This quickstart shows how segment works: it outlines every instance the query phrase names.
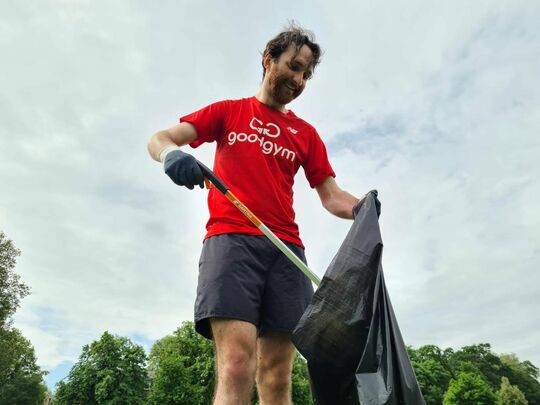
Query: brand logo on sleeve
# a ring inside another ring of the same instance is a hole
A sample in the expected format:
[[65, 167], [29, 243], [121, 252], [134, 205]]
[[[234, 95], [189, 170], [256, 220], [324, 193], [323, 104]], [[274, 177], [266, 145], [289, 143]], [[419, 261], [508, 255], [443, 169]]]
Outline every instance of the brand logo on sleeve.
[[[238, 142], [239, 143], [247, 142], [250, 143], [258, 144], [264, 154], [284, 158], [292, 162], [296, 157], [296, 153], [267, 138], [278, 138], [281, 132], [280, 127], [273, 123], [265, 123], [253, 116], [249, 124], [249, 128], [255, 132], [247, 134], [247, 133], [231, 131], [227, 136], [227, 143], [231, 146]], [[289, 126], [288, 130], [293, 130]]]
[[298, 132], [299, 131], [289, 126], [288, 128], [287, 126], [287, 130], [288, 130], [294, 135], [296, 135]]

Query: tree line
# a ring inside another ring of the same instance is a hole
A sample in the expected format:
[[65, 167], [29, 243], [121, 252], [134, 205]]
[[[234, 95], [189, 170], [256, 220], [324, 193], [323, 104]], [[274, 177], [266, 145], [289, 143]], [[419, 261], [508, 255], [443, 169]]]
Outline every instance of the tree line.
[[[114, 335], [106, 331], [99, 339], [84, 346], [81, 355], [66, 377], [56, 384], [54, 396], [43, 383], [46, 372], [38, 368], [33, 346], [12, 324], [11, 320], [22, 299], [30, 291], [13, 270], [20, 253], [4, 234], [0, 232], [0, 405], [52, 404], [59, 405], [92, 405], [96, 404], [121, 405], [211, 404], [215, 382], [213, 344], [196, 333], [192, 322], [185, 322], [171, 334], [155, 341], [148, 355], [142, 346], [125, 337]], [[427, 405], [540, 405], [539, 369], [529, 361], [521, 361], [513, 354], [496, 355], [487, 342], [454, 350], [450, 348], [442, 349], [434, 345], [426, 345], [417, 349], [409, 347], [408, 352]], [[298, 354], [294, 361], [292, 378], [293, 400], [296, 405], [312, 404], [307, 363]], [[253, 403], [257, 404], [257, 395], [254, 391]]]
[[[156, 341], [147, 358], [142, 347], [135, 344], [125, 337], [114, 336], [106, 331], [99, 340], [83, 347], [83, 353], [66, 378], [57, 385], [54, 404], [146, 404], [150, 405], [167, 404], [190, 405], [211, 403], [215, 381], [213, 348], [211, 342], [196, 333], [192, 322], [185, 322], [173, 334]], [[514, 355], [498, 355], [493, 353], [489, 344], [484, 343], [464, 347], [457, 351], [448, 348], [443, 350], [434, 345], [428, 345], [415, 349], [409, 346], [408, 351], [427, 405], [513, 405], [540, 404], [540, 384], [538, 380], [538, 369], [529, 361], [521, 361]], [[312, 404], [307, 365], [298, 354], [294, 362], [292, 381], [294, 403], [298, 405]], [[252, 403], [257, 403], [256, 392]]]
[[490, 344], [486, 343], [466, 346], [457, 351], [449, 348], [443, 350], [434, 345], [426, 345], [416, 349], [409, 347], [408, 352], [416, 374], [421, 390], [428, 405], [474, 405], [492, 404], [501, 405], [520, 405], [525, 404], [536, 405], [540, 404], [540, 396], [539, 369], [529, 361], [520, 361], [515, 354], [508, 354], [498, 355], [492, 352]]

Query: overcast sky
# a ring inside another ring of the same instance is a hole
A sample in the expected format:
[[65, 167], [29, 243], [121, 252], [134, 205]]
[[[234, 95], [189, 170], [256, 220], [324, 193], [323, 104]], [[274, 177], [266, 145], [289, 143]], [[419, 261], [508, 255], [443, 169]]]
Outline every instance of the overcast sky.
[[[119, 1], [2, 1], [0, 12], [0, 227], [22, 252], [16, 270], [33, 290], [16, 314], [15, 324], [34, 344], [40, 365], [50, 372], [49, 385], [66, 376], [84, 346], [106, 331], [131, 338], [149, 349], [153, 341], [167, 335], [192, 316], [199, 254], [207, 217], [206, 191], [191, 191], [175, 186], [146, 152], [146, 142], [155, 131], [175, 125], [179, 117], [217, 100], [253, 96], [261, 81], [261, 50], [290, 18], [313, 30], [325, 53], [304, 94], [289, 107], [317, 128], [327, 146], [340, 186], [358, 196], [377, 187], [383, 207], [380, 223], [385, 244], [383, 258], [387, 286], [406, 343], [416, 347], [427, 344], [456, 348], [488, 341], [496, 353], [511, 353], [540, 367], [540, 202], [540, 3], [536, 1], [293, 1]], [[310, 266], [321, 277], [351, 225], [326, 213], [300, 170], [295, 187], [295, 207]], [[206, 145], [192, 152], [210, 166], [214, 145]]]

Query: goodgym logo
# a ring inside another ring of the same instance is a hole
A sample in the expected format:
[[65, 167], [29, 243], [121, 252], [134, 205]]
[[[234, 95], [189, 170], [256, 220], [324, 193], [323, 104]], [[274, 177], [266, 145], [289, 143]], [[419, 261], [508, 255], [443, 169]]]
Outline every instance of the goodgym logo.
[[265, 124], [260, 120], [255, 117], [253, 117], [248, 126], [255, 132], [249, 133], [231, 131], [227, 136], [227, 141], [228, 145], [232, 146], [238, 143], [245, 143], [258, 144], [264, 154], [273, 156], [283, 158], [292, 162], [296, 157], [296, 153], [282, 145], [278, 145], [274, 140], [270, 140], [265, 137], [274, 138], [280, 137], [280, 129], [275, 123], [269, 123]]
[[249, 125], [251, 129], [253, 129], [259, 133], [268, 136], [272, 138], [277, 138], [280, 134], [280, 129], [277, 125], [273, 123], [269, 123], [265, 124], [260, 120], [255, 117], [253, 117]]

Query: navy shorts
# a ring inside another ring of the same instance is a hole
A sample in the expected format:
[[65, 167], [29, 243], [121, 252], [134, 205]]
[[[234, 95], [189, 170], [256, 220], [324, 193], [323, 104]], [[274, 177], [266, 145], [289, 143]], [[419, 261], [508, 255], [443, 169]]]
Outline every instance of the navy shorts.
[[[208, 238], [204, 242], [199, 264], [199, 272], [197, 294], [195, 305], [195, 329], [202, 335], [211, 340], [212, 336], [209, 319], [214, 317], [235, 319], [250, 322], [257, 327], [259, 334], [269, 331], [279, 331], [292, 332], [313, 296], [313, 288], [310, 280], [269, 240], [264, 236], [237, 234], [223, 234]], [[287, 246], [300, 258], [305, 262], [304, 250], [300, 246], [286, 242]]]

